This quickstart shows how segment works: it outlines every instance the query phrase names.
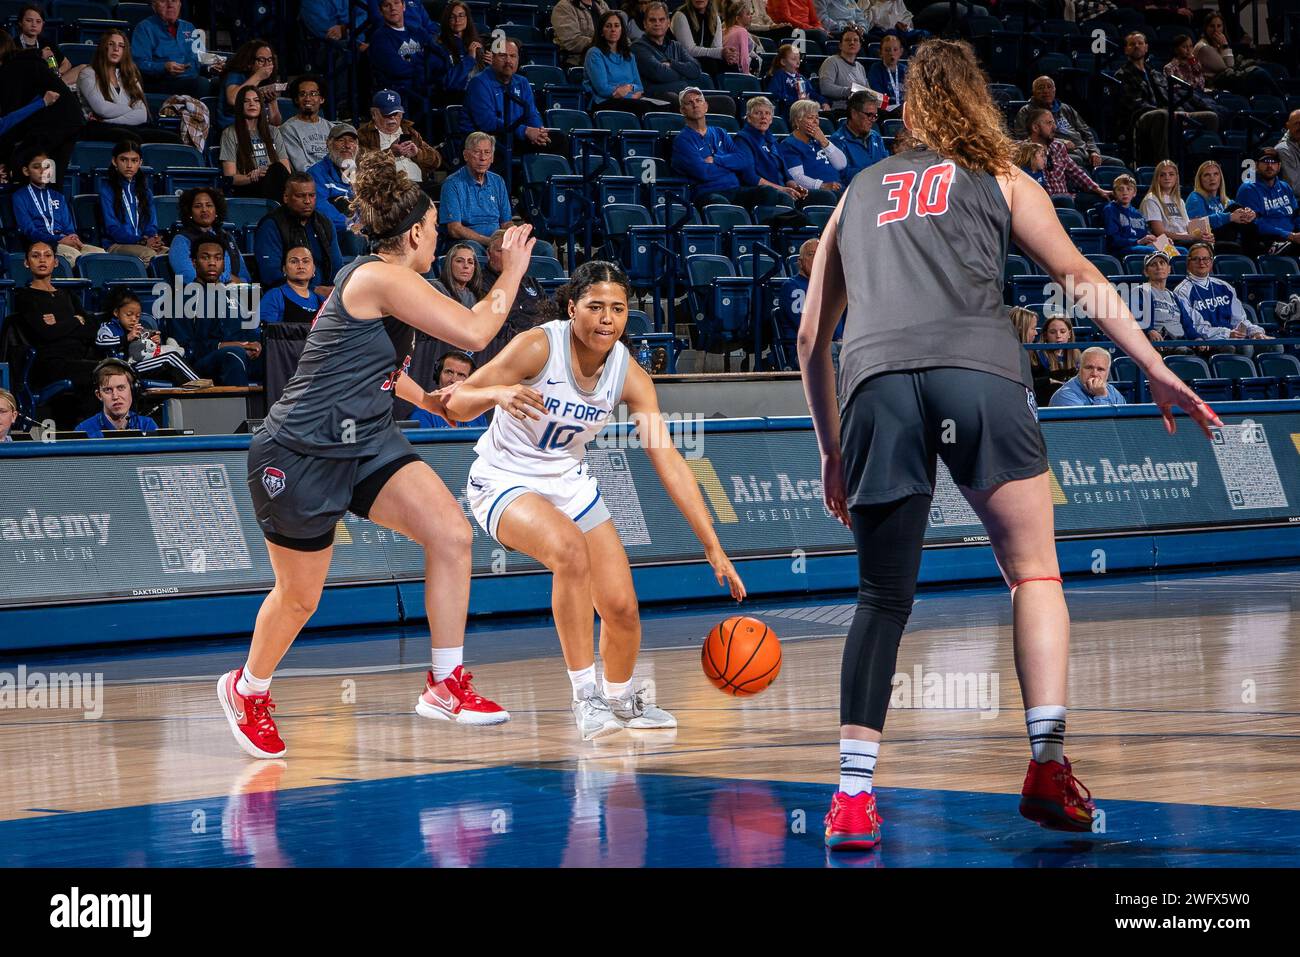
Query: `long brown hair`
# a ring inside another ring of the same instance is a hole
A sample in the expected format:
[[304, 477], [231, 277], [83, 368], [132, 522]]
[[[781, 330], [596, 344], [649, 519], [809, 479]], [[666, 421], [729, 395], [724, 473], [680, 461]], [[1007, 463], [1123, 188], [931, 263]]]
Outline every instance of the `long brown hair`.
[[[253, 147], [244, 111], [245, 100], [250, 95], [261, 101], [256, 86], [243, 86], [238, 90], [235, 101], [235, 126], [237, 145], [237, 157], [236, 170], [242, 174], [247, 174], [255, 168]], [[257, 130], [266, 150], [269, 164], [274, 164], [280, 160], [276, 151], [268, 118], [268, 111], [263, 104], [257, 119]]]
[[[448, 50], [454, 63], [459, 64], [463, 55], [467, 57], [470, 45], [475, 42], [481, 42], [472, 14], [468, 6], [461, 0], [453, 0], [444, 7], [440, 22], [440, 31], [436, 41]], [[466, 16], [466, 26], [459, 37], [461, 42], [459, 48], [450, 41], [455, 35], [451, 27], [451, 17], [457, 7], [462, 8]]]
[[924, 41], [912, 56], [906, 79], [906, 100], [911, 135], [933, 151], [967, 169], [982, 170], [994, 175], [1006, 174], [1011, 169], [1012, 143], [1005, 130], [1004, 119], [989, 91], [987, 77], [979, 66], [972, 48], [966, 42], [933, 39]]
[[[1044, 350], [1035, 357], [1051, 371], [1076, 370], [1081, 366], [1081, 354], [1079, 350], [1067, 348], [1062, 343], [1060, 349]], [[1068, 318], [1058, 315], [1045, 319], [1040, 335], [1040, 341], [1047, 343], [1046, 337], [1048, 328], [1053, 322], [1061, 322], [1065, 324], [1068, 332], [1067, 343], [1075, 343], [1074, 329]]]
[[145, 101], [140, 70], [135, 64], [131, 52], [130, 39], [124, 31], [114, 28], [107, 31], [102, 35], [91, 61], [91, 66], [99, 92], [107, 100], [112, 100], [112, 88], [115, 84], [112, 72], [114, 68], [108, 59], [108, 41], [115, 35], [121, 37], [124, 43], [124, 50], [117, 69], [121, 87], [128, 94], [130, 106]]

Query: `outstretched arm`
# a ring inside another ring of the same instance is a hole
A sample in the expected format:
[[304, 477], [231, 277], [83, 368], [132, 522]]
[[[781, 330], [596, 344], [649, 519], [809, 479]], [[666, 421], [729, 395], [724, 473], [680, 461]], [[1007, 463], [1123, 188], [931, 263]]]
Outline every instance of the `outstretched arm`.
[[623, 396], [635, 425], [640, 443], [647, 453], [664, 487], [704, 547], [706, 557], [713, 569], [718, 583], [728, 587], [733, 598], [739, 601], [745, 599], [746, 591], [743, 582], [720, 544], [694, 474], [676, 448], [661, 413], [651, 378], [639, 365], [630, 364], [625, 382]]
[[456, 386], [432, 395], [443, 397], [446, 411], [444, 417], [461, 422], [470, 421], [495, 406], [519, 419], [540, 418], [545, 412], [542, 397], [538, 392], [522, 383], [535, 377], [542, 371], [549, 356], [549, 347], [546, 334], [542, 329], [532, 329], [515, 337], [490, 361]]

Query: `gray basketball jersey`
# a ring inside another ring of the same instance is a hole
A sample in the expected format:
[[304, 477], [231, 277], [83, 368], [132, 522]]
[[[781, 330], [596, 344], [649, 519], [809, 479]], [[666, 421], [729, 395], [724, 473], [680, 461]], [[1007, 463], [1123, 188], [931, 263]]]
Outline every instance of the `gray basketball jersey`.
[[992, 373], [1026, 384], [1022, 352], [1003, 303], [1003, 276], [1010, 226], [1010, 211], [993, 175], [967, 170], [927, 149], [906, 151], [875, 164], [856, 175], [848, 190], [838, 226], [838, 243], [849, 295], [840, 362], [840, 402], [843, 407], [861, 381], [884, 372], [939, 367], [959, 367]]
[[[276, 442], [301, 453], [326, 458], [364, 458], [378, 453], [385, 435], [393, 428], [393, 390], [397, 377], [408, 369], [411, 361], [408, 346], [413, 340], [412, 329], [392, 317], [360, 321], [347, 313], [340, 300], [348, 279], [358, 267], [380, 259], [370, 254], [358, 258], [337, 272], [334, 288], [313, 322], [294, 376], [267, 415], [262, 426]], [[408, 349], [402, 367], [398, 367], [397, 347]]]

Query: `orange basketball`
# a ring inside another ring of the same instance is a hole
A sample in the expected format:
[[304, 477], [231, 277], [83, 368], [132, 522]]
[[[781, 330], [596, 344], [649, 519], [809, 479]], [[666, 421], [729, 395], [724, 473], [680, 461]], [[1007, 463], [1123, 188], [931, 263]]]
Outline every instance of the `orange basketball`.
[[702, 651], [702, 664], [705, 675], [716, 687], [734, 696], [747, 696], [757, 694], [769, 686], [779, 674], [782, 656], [779, 640], [773, 631], [761, 621], [748, 617], [733, 617], [725, 620], [711, 630], [704, 643]]

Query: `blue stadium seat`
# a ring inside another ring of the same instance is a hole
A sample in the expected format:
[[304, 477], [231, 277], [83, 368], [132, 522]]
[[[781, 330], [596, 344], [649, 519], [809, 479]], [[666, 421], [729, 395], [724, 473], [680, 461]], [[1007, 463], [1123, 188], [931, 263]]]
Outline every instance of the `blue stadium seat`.
[[548, 256], [541, 256], [534, 254], [531, 258], [527, 273], [529, 277], [540, 279], [544, 278], [549, 279], [566, 277], [565, 267], [555, 258]]
[[664, 134], [680, 131], [685, 125], [685, 118], [679, 113], [657, 112], [647, 112], [642, 119], [644, 128]]
[[91, 245], [98, 245], [107, 248], [108, 243], [102, 241], [102, 225], [98, 193], [81, 193], [73, 196], [72, 207], [73, 218], [79, 238]]
[[723, 90], [734, 95], [744, 92], [757, 92], [762, 90], [761, 82], [757, 76], [738, 73], [723, 73], [720, 77], [720, 85]]
[[144, 263], [134, 255], [105, 253], [83, 254], [77, 259], [76, 268], [81, 277], [90, 281], [93, 287], [102, 286], [113, 280], [124, 279], [148, 279], [148, 270]]
[[1210, 401], [1222, 400], [1227, 401], [1233, 399], [1234, 391], [1231, 381], [1225, 378], [1211, 377], [1209, 368], [1203, 359], [1193, 356], [1169, 355], [1164, 357], [1165, 365], [1198, 393], [1203, 398]]
[[639, 202], [640, 196], [640, 180], [634, 176], [622, 176], [604, 175], [599, 178], [598, 185], [600, 193], [600, 201], [602, 206], [612, 203], [635, 204]]
[[559, 130], [566, 133], [574, 129], [590, 128], [592, 120], [586, 113], [575, 109], [568, 109], [554, 108], [547, 111], [545, 115], [546, 124], [548, 128]]
[[832, 206], [826, 206], [813, 205], [804, 207], [802, 211], [806, 217], [810, 220], [811, 224], [819, 229], [824, 229], [836, 207]]
[[1088, 225], [1084, 215], [1077, 210], [1072, 208], [1056, 207], [1055, 211], [1062, 226], [1067, 230], [1074, 228], [1087, 228]]
[[635, 114], [619, 110], [599, 110], [593, 116], [597, 128], [618, 132], [625, 130], [642, 130], [641, 124]]
[[1212, 275], [1233, 283], [1242, 276], [1256, 273], [1256, 267], [1254, 261], [1247, 256], [1238, 254], [1220, 254], [1213, 259]]
[[179, 196], [172, 194], [159, 194], [154, 197], [155, 218], [160, 232], [164, 232], [169, 228], [179, 222]]
[[1279, 385], [1279, 397], [1284, 398], [1294, 398], [1300, 396], [1300, 360], [1293, 354], [1263, 353], [1255, 359], [1261, 375], [1277, 378]]
[[1259, 256], [1256, 261], [1258, 272], [1275, 277], [1276, 299], [1284, 299], [1300, 293], [1300, 266], [1295, 258], [1284, 256], [1266, 256]]
[[735, 268], [729, 258], [719, 255], [706, 255], [686, 256], [686, 281], [688, 293], [688, 304], [696, 326], [702, 329], [706, 325], [708, 317], [706, 311], [711, 303], [710, 287], [721, 277], [729, 277], [737, 275]]
[[255, 227], [262, 217], [276, 208], [280, 205], [272, 200], [258, 198], [234, 197], [226, 199], [227, 207], [227, 221], [231, 223], [238, 229], [242, 230], [249, 227]]
[[1087, 254], [1085, 258], [1099, 269], [1103, 276], [1119, 275], [1125, 272], [1124, 267], [1116, 257], [1102, 253]]
[[1137, 254], [1128, 254], [1123, 259], [1123, 269], [1126, 274], [1142, 275], [1145, 259], [1147, 254]]
[[[32, 279], [31, 274], [26, 266], [24, 253], [20, 251], [13, 251], [5, 254], [6, 273], [9, 279], [13, 280], [16, 286], [20, 287], [29, 285]], [[66, 261], [61, 257], [55, 257], [55, 268], [51, 278], [56, 281], [61, 280], [69, 280], [73, 278], [72, 272]]]
[[1086, 228], [1075, 227], [1068, 230], [1069, 236], [1078, 250], [1086, 255], [1102, 254], [1104, 249], [1105, 233], [1104, 229], [1090, 227]]
[[1277, 398], [1280, 387], [1280, 380], [1275, 377], [1259, 375], [1254, 363], [1247, 356], [1231, 354], [1216, 354], [1210, 358], [1210, 368], [1215, 377], [1228, 379], [1233, 385], [1234, 397], [1240, 400]]
[[1113, 359], [1111, 367], [1110, 380], [1121, 393], [1129, 403], [1140, 403], [1146, 401], [1145, 384], [1145, 377], [1142, 373], [1140, 368], [1133, 359], [1127, 356], [1118, 356]]
[[734, 115], [730, 115], [718, 113], [710, 113], [706, 114], [706, 125], [717, 127], [728, 133], [738, 133], [740, 129], [740, 123]]

